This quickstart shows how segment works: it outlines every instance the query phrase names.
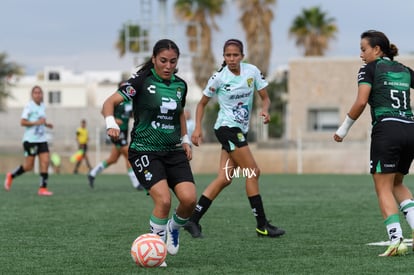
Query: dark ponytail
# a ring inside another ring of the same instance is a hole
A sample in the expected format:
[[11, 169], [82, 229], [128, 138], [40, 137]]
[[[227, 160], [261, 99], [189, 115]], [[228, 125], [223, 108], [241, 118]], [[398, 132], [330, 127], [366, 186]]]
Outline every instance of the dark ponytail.
[[368, 42], [371, 47], [379, 46], [384, 55], [392, 60], [394, 59], [394, 57], [398, 55], [398, 48], [393, 44], [391, 44], [389, 40], [385, 34], [379, 31], [373, 30], [369, 30], [364, 32], [361, 34], [361, 39], [367, 39]]

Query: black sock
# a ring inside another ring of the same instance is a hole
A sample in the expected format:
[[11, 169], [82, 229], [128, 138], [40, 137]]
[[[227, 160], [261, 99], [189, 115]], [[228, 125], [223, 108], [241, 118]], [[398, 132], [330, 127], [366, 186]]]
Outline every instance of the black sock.
[[40, 186], [43, 188], [46, 188], [47, 187], [48, 173], [40, 173], [41, 178], [41, 182]]
[[206, 213], [212, 202], [213, 201], [209, 199], [203, 195], [202, 194], [198, 202], [190, 219], [190, 221], [191, 221], [198, 224], [203, 215]]
[[75, 174], [78, 173], [78, 170], [80, 166], [81, 162], [82, 161], [77, 162], [75, 165], [74, 172]]
[[15, 169], [12, 173], [12, 178], [14, 178], [24, 173], [25, 172], [22, 165], [21, 165]]
[[262, 200], [260, 195], [254, 195], [256, 196], [248, 197], [252, 210], [257, 222], [257, 227], [261, 227], [265, 225], [267, 221], [266, 218], [263, 205]]

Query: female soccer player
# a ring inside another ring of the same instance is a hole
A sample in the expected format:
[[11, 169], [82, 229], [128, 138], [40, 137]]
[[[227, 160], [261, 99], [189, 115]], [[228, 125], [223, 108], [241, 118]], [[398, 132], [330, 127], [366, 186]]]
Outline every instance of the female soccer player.
[[[159, 41], [154, 45], [152, 57], [128, 80], [119, 89], [104, 102], [102, 112], [106, 122], [107, 134], [113, 139], [119, 138], [120, 130], [113, 116], [115, 106], [125, 101], [131, 100], [133, 104], [134, 124], [128, 153], [130, 162], [138, 179], [147, 191], [153, 200], [154, 206], [150, 219], [151, 232], [159, 235], [166, 240], [168, 252], [174, 256], [178, 251], [179, 245], [179, 230], [188, 220], [195, 206], [196, 200], [196, 191], [193, 177], [189, 161], [192, 157], [189, 137], [187, 135], [186, 121], [184, 113], [187, 91], [187, 83], [175, 74], [180, 52], [176, 44], [172, 40], [164, 39]], [[171, 208], [171, 194], [169, 189], [172, 189], [179, 202], [170, 220], [168, 216]]]
[[201, 228], [199, 221], [209, 208], [212, 202], [226, 186], [231, 185], [233, 172], [237, 167], [249, 172], [246, 178], [246, 193], [257, 223], [256, 231], [259, 236], [276, 237], [283, 235], [285, 231], [269, 223], [266, 217], [259, 189], [259, 179], [260, 171], [251, 152], [246, 139], [252, 110], [252, 103], [255, 93], [259, 93], [262, 103], [260, 115], [266, 125], [271, 120], [268, 112], [270, 101], [266, 89], [268, 84], [257, 67], [250, 64], [241, 62], [244, 56], [242, 42], [236, 39], [230, 39], [225, 42], [223, 50], [224, 62], [221, 69], [210, 78], [196, 109], [196, 124], [191, 140], [196, 147], [200, 144], [202, 137], [202, 121], [205, 107], [213, 96], [217, 96], [220, 107], [217, 120], [214, 127], [216, 136], [222, 146], [218, 171], [218, 175], [204, 191], [200, 198], [193, 214], [185, 228], [194, 237], [201, 237]]
[[403, 242], [403, 236], [398, 213], [397, 202], [411, 228], [414, 229], [414, 204], [412, 193], [403, 183], [404, 177], [408, 172], [414, 156], [414, 122], [412, 110], [410, 103], [410, 87], [414, 89], [414, 73], [411, 69], [393, 59], [399, 54], [396, 45], [390, 43], [385, 34], [374, 30], [362, 32], [360, 42], [361, 58], [364, 63], [358, 73], [358, 91], [356, 99], [349, 111], [343, 123], [334, 134], [334, 140], [342, 143], [350, 128], [363, 112], [368, 103], [371, 108], [372, 127], [370, 160], [371, 164], [370, 174], [372, 174], [379, 205], [391, 244], [384, 253], [378, 256], [390, 256], [401, 255], [407, 253], [407, 247]]
[[138, 190], [143, 190], [143, 188], [136, 177], [134, 172], [128, 160], [128, 150], [129, 122], [132, 112], [132, 102], [126, 101], [116, 106], [114, 110], [114, 117], [116, 121], [120, 128], [120, 136], [116, 141], [112, 139], [112, 148], [109, 157], [104, 160], [94, 167], [88, 174], [88, 179], [90, 187], [94, 189], [94, 183], [96, 176], [109, 166], [117, 162], [120, 156], [123, 155], [125, 159], [128, 175], [133, 186], [135, 188]]
[[43, 102], [43, 89], [39, 86], [34, 86], [31, 91], [31, 100], [25, 107], [22, 113], [20, 125], [26, 128], [25, 129], [23, 140], [23, 146], [25, 158], [23, 164], [15, 168], [13, 172], [7, 173], [4, 185], [5, 190], [9, 192], [14, 178], [24, 173], [33, 169], [34, 165], [35, 157], [39, 155], [40, 171], [40, 175], [41, 179], [40, 183], [40, 187], [38, 191], [38, 195], [43, 196], [50, 196], [54, 194], [47, 189], [48, 179], [48, 169], [50, 160], [48, 144], [46, 136], [46, 128], [53, 128], [53, 124], [46, 122], [46, 117], [45, 106]]

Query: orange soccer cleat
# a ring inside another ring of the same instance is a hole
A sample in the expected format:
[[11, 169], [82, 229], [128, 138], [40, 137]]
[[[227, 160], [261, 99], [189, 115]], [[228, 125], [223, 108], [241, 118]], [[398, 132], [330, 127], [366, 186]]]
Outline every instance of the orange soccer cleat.
[[45, 187], [41, 187], [40, 189], [39, 187], [38, 194], [40, 196], [49, 196], [53, 195], [53, 192], [47, 191], [49, 190]]
[[8, 191], [10, 190], [12, 184], [13, 178], [11, 173], [7, 173], [6, 176], [5, 180], [4, 185], [5, 190]]

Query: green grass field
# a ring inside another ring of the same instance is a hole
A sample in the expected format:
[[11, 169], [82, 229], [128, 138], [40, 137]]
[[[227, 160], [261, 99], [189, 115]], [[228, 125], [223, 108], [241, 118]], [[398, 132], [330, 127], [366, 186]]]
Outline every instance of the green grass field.
[[[261, 180], [261, 191], [267, 217], [275, 224], [284, 228], [288, 234], [276, 239], [260, 238], [255, 235], [255, 220], [251, 212], [244, 190], [243, 179], [236, 179], [214, 202], [202, 221], [204, 239], [193, 239], [186, 231], [181, 231], [179, 255], [167, 257], [168, 268], [145, 269], [137, 267], [130, 257], [130, 245], [138, 235], [148, 232], [152, 200], [143, 192], [134, 191], [126, 175], [100, 175], [96, 180], [96, 186], [93, 191], [88, 186], [85, 175], [50, 175], [49, 188], [55, 193], [53, 197], [40, 197], [36, 195], [39, 179], [37, 175], [26, 174], [15, 179], [10, 192], [0, 191], [0, 274], [311, 274], [412, 274], [413, 253], [403, 257], [379, 258], [378, 254], [384, 251], [386, 247], [366, 245], [368, 243], [386, 241], [386, 233], [377, 203], [370, 175], [262, 175]], [[196, 175], [198, 195], [214, 176]], [[401, 217], [405, 238], [411, 238], [410, 231], [403, 217]], [[414, 178], [407, 177], [408, 186], [414, 187]]]

